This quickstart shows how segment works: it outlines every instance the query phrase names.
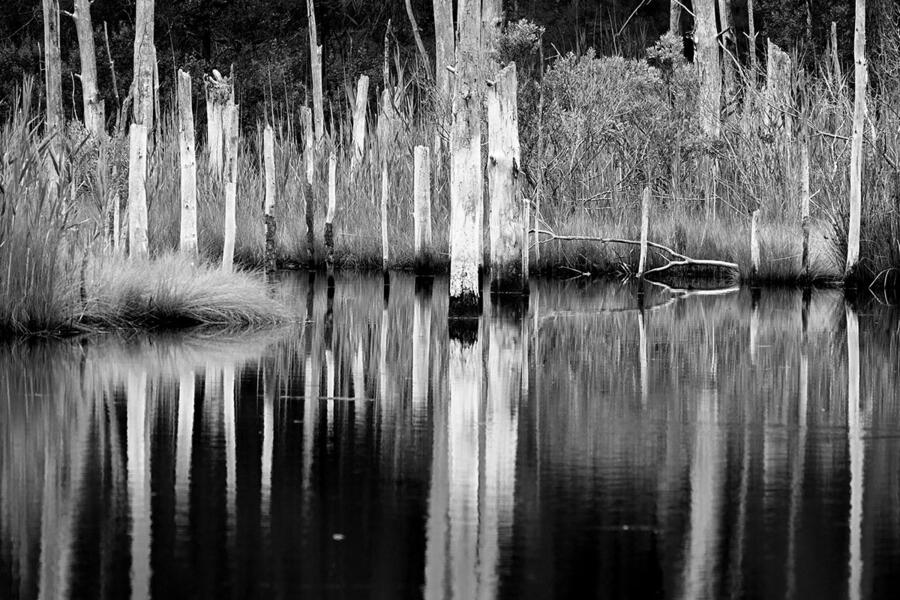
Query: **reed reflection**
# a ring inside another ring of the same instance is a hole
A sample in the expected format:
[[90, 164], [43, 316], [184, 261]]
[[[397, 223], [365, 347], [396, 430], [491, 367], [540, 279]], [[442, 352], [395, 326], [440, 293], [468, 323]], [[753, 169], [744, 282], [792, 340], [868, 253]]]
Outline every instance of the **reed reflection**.
[[633, 597], [768, 597], [879, 596], [899, 583], [893, 567], [900, 558], [900, 402], [895, 398], [898, 314], [887, 307], [846, 308], [840, 292], [736, 292], [721, 296], [684, 295], [672, 302], [662, 291], [649, 291], [641, 307], [632, 288], [581, 283], [534, 283], [528, 312], [488, 304], [482, 317], [454, 331], [440, 279], [431, 288], [411, 278], [395, 277], [385, 304], [380, 278], [338, 280], [334, 289], [305, 278], [285, 281], [283, 293], [304, 321], [284, 330], [225, 340], [201, 336], [0, 346], [0, 597], [11, 598], [340, 595], [514, 598], [608, 594]]

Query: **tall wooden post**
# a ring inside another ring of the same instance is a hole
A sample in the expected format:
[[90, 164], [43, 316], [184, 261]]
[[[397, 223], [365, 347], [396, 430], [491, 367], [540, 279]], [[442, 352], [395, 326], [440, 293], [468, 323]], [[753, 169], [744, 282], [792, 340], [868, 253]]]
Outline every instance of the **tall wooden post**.
[[128, 212], [128, 226], [129, 256], [139, 258], [145, 258], [149, 255], [148, 234], [148, 222], [146, 192], [147, 155], [148, 135], [147, 127], [142, 124], [133, 123], [130, 128], [129, 179]]
[[87, 0], [74, 0], [74, 11], [71, 15], [75, 23], [79, 47], [81, 72], [79, 78], [82, 90], [83, 110], [85, 127], [95, 140], [101, 140], [105, 133], [105, 110], [104, 103], [98, 92], [96, 54], [90, 8], [91, 2]]
[[180, 178], [181, 217], [180, 240], [179, 245], [181, 252], [193, 260], [197, 260], [197, 207], [195, 134], [191, 87], [191, 78], [189, 74], [179, 70], [178, 75], [177, 91], [179, 124]]
[[276, 200], [274, 137], [274, 130], [272, 126], [267, 124], [264, 130], [264, 156], [265, 190], [264, 218], [265, 224], [265, 271], [270, 276], [276, 269], [276, 234], [277, 226], [274, 212]]
[[431, 268], [433, 259], [432, 248], [431, 213], [431, 159], [429, 147], [417, 146], [414, 151], [414, 241], [417, 271], [422, 272]]
[[450, 249], [451, 270], [450, 275], [450, 313], [480, 312], [479, 255], [482, 244], [483, 178], [481, 159], [481, 104], [478, 62], [481, 25], [480, 4], [472, 0], [460, 0], [458, 6], [458, 20], [457, 75], [453, 102], [450, 152], [451, 204]]
[[850, 213], [847, 243], [848, 245], [845, 278], [850, 279], [855, 276], [858, 266], [860, 250], [863, 152], [864, 125], [866, 113], [866, 101], [868, 74], [866, 52], [866, 0], [856, 0], [854, 47], [854, 106], [850, 168]]
[[48, 177], [54, 188], [58, 182], [61, 165], [64, 130], [64, 118], [62, 97], [59, 8], [59, 0], [43, 0], [42, 4], [44, 24], [44, 53], [46, 98], [47, 106], [45, 128], [46, 133], [52, 136], [49, 146], [51, 156], [47, 166]]
[[236, 202], [238, 163], [238, 155], [240, 134], [239, 130], [238, 105], [231, 105], [230, 110], [226, 111], [224, 116], [226, 124], [225, 131], [225, 221], [223, 259], [222, 267], [224, 272], [232, 272], [233, 264], [236, 235]]
[[512, 63], [497, 74], [494, 84], [487, 88], [487, 108], [489, 133], [488, 152], [488, 169], [490, 194], [491, 288], [492, 293], [522, 293], [527, 291], [527, 237], [528, 221], [523, 202], [519, 198], [518, 172], [521, 159], [518, 124], [517, 85], [516, 63]]

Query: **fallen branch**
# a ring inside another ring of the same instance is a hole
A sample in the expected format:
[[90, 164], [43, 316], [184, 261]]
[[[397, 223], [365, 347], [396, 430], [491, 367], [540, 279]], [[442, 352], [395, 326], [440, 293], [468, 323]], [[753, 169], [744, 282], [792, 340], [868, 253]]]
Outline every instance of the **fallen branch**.
[[[735, 263], [726, 261], [691, 258], [659, 243], [647, 241], [647, 246], [670, 254], [671, 258], [667, 258], [668, 264], [647, 270], [644, 275], [662, 272], [677, 266], [703, 266], [727, 269], [739, 272], [739, 266]], [[533, 229], [528, 232], [549, 237], [538, 242], [542, 244], [555, 241], [586, 241], [607, 244], [613, 243], [640, 246], [641, 241], [616, 238], [604, 238], [593, 236], [569, 235], [558, 235], [549, 230]]]

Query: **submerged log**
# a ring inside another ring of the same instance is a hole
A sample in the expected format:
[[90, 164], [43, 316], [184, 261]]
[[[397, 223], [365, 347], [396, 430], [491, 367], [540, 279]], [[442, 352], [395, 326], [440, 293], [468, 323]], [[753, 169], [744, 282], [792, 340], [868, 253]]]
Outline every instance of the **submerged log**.
[[179, 124], [180, 179], [181, 216], [180, 239], [179, 249], [182, 253], [196, 261], [198, 252], [197, 243], [197, 218], [196, 161], [194, 119], [192, 106], [191, 83], [191, 78], [189, 74], [179, 70], [177, 89]]
[[520, 200], [518, 174], [521, 157], [518, 126], [517, 79], [515, 63], [511, 63], [497, 75], [495, 83], [487, 89], [487, 107], [489, 135], [488, 150], [488, 167], [490, 198], [490, 249], [491, 271], [490, 288], [492, 293], [527, 293], [527, 262], [528, 258], [527, 237], [528, 221], [524, 203]]
[[264, 155], [265, 189], [264, 219], [265, 225], [265, 272], [270, 275], [276, 270], [276, 236], [277, 226], [274, 212], [276, 200], [274, 141], [274, 131], [271, 125], [266, 125], [264, 132]]
[[423, 146], [417, 146], [414, 151], [414, 244], [416, 265], [417, 271], [421, 272], [429, 269], [433, 260], [432, 247], [431, 214], [431, 163], [430, 148]]

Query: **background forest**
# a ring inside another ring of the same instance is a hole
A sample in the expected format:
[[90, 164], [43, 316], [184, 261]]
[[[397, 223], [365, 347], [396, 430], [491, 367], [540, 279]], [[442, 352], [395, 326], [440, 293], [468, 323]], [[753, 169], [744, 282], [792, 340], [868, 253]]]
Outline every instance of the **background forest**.
[[[306, 5], [302, 0], [156, 0], [156, 32], [161, 98], [172, 97], [176, 69], [181, 68], [198, 78], [215, 68], [223, 71], [233, 64], [239, 77], [237, 94], [245, 115], [263, 118], [265, 98], [295, 107], [306, 103], [310, 79]], [[595, 48], [597, 53], [639, 57], [669, 28], [669, 2], [661, 0], [505, 0], [507, 20], [527, 19], [545, 28], [543, 40], [546, 56]], [[326, 100], [336, 111], [345, 105], [345, 87], [363, 73], [370, 77], [373, 90], [381, 88], [384, 35], [389, 21], [402, 58], [415, 63], [415, 46], [404, 0], [320, 0], [316, 5], [320, 42], [323, 46], [323, 72]], [[840, 54], [848, 64], [852, 58], [853, 28], [853, 0], [757, 0], [753, 2], [760, 49], [764, 49], [766, 37], [787, 51], [796, 50], [810, 65], [825, 51], [831, 22], [836, 21]], [[132, 82], [135, 0], [93, 0], [91, 8], [97, 46], [99, 86], [111, 119]], [[0, 109], [8, 110], [12, 94], [25, 75], [41, 73], [42, 16], [40, 2], [29, 0], [3, 0], [0, 11]], [[72, 19], [62, 18], [61, 31], [65, 108], [70, 117], [82, 109], [70, 99], [77, 94], [78, 44]], [[410, 0], [428, 49], [434, 49], [432, 0]], [[747, 32], [747, 0], [733, 0], [734, 29]], [[746, 35], [737, 39], [741, 56], [748, 54]], [[686, 13], [682, 17], [688, 43], [692, 20]], [[118, 89], [113, 86], [110, 57], [115, 66]], [[61, 0], [62, 10], [72, 10], [72, 0]], [[253, 124], [257, 118], [244, 118], [244, 123]], [[199, 98], [203, 90], [196, 85], [195, 94]]]

